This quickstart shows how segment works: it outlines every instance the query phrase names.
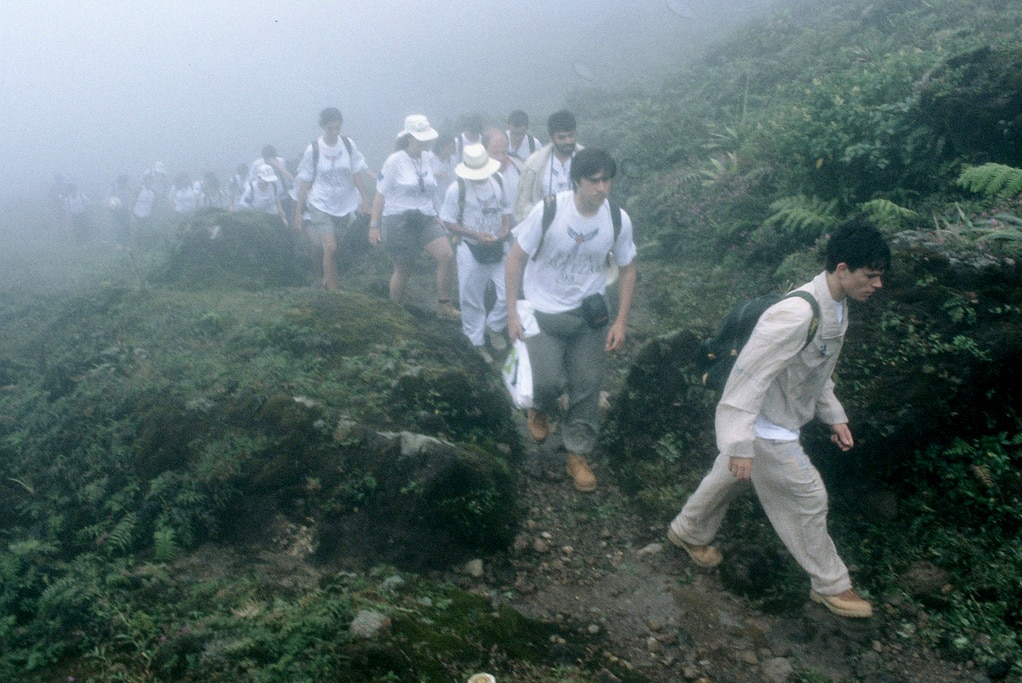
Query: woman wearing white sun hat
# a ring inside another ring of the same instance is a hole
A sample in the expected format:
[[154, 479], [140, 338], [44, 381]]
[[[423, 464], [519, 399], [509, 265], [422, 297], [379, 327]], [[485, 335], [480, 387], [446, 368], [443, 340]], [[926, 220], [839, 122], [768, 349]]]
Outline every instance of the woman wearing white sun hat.
[[371, 214], [369, 238], [372, 245], [383, 244], [394, 267], [389, 286], [390, 301], [401, 303], [414, 261], [423, 248], [436, 261], [437, 271], [436, 281], [438, 296], [437, 315], [443, 319], [458, 320], [462, 315], [449, 301], [453, 277], [454, 256], [448, 239], [439, 221], [433, 199], [437, 185], [431, 162], [429, 148], [438, 135], [424, 115], [410, 115], [405, 118], [404, 127], [398, 134], [396, 149], [385, 161], [378, 175], [376, 193]]

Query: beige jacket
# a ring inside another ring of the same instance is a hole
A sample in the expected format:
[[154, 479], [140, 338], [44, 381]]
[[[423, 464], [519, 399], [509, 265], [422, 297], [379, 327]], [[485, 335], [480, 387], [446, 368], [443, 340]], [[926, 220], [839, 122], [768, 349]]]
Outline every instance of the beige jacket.
[[796, 297], [785, 299], [768, 309], [759, 320], [749, 341], [740, 352], [717, 407], [715, 421], [717, 444], [721, 453], [730, 457], [753, 458], [754, 422], [759, 413], [772, 423], [790, 430], [798, 430], [815, 416], [827, 424], [847, 423], [847, 415], [835, 395], [832, 376], [843, 342], [848, 322], [847, 307], [841, 323], [837, 318], [836, 306], [827, 284], [824, 272], [799, 289], [810, 292], [819, 303], [821, 314], [819, 329], [811, 343], [802, 351], [812, 317], [810, 303]]
[[[548, 143], [529, 156], [521, 168], [521, 175], [517, 190], [518, 192], [514, 209], [513, 220], [514, 224], [520, 223], [530, 212], [534, 206], [546, 197], [546, 189], [543, 184], [543, 178], [553, 152], [553, 143]], [[580, 145], [576, 144], [575, 153], [585, 148]]]

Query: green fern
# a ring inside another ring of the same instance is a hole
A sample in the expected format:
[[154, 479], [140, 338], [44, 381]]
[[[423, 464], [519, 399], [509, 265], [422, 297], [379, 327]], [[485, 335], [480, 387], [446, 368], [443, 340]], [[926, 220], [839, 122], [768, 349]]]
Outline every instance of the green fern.
[[880, 227], [893, 228], [902, 227], [908, 222], [918, 219], [919, 215], [916, 211], [903, 207], [889, 200], [880, 198], [859, 205], [860, 209]]
[[132, 547], [134, 540], [134, 534], [138, 519], [136, 513], [128, 513], [124, 517], [110, 532], [106, 540], [106, 544], [112, 553], [127, 553]]
[[978, 166], [968, 167], [962, 171], [957, 181], [958, 185], [970, 191], [982, 194], [988, 197], [998, 196], [1005, 197], [1015, 197], [1022, 193], [1022, 169], [995, 163], [989, 163]]
[[771, 215], [764, 221], [765, 225], [776, 227], [781, 233], [801, 239], [814, 239], [836, 225], [838, 221], [837, 210], [838, 200], [825, 201], [820, 198], [797, 195], [779, 199], [770, 204]]
[[176, 542], [176, 535], [173, 528], [162, 526], [156, 529], [153, 534], [154, 552], [154, 557], [157, 562], [171, 562], [176, 558], [178, 550]]

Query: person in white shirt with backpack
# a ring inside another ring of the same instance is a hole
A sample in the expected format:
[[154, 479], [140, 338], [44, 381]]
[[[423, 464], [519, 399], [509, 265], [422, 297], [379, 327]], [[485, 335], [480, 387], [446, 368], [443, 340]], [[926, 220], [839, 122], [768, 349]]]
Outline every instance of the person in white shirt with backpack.
[[308, 145], [297, 169], [296, 179], [299, 184], [291, 222], [294, 231], [301, 233], [303, 213], [307, 207], [310, 218], [310, 230], [314, 238], [322, 247], [323, 286], [332, 291], [338, 289], [336, 254], [337, 250], [337, 231], [350, 229], [354, 221], [356, 211], [368, 213], [370, 206], [371, 186], [372, 180], [364, 157], [352, 140], [340, 134], [344, 119], [339, 109], [329, 107], [321, 111], [319, 124], [323, 131], [323, 135]]
[[[512, 208], [498, 172], [500, 162], [489, 157], [483, 145], [475, 144], [464, 147], [462, 162], [455, 167], [456, 181], [447, 188], [439, 216], [448, 230], [461, 238], [456, 254], [462, 326], [463, 332], [487, 363], [493, 360], [485, 347], [487, 330], [491, 339], [502, 338], [507, 322], [504, 265]], [[488, 314], [485, 304], [486, 288], [492, 281], [497, 300]]]

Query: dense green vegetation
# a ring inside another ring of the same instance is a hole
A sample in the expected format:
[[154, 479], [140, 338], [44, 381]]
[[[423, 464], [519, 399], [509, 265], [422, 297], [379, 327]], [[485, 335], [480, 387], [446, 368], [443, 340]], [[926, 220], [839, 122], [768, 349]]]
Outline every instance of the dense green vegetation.
[[[481, 664], [499, 664], [522, 680], [585, 679], [591, 662], [558, 635], [572, 628], [533, 622], [448, 586], [419, 579], [413, 572], [507, 547], [517, 521], [512, 471], [519, 446], [502, 390], [459, 336], [383, 301], [388, 267], [373, 255], [348, 278], [359, 283], [343, 299], [310, 290], [296, 261], [257, 258], [292, 249], [280, 232], [234, 216], [206, 214], [173, 234], [169, 258], [156, 251], [119, 256], [104, 282], [86, 281], [79, 292], [44, 299], [4, 281], [0, 343], [0, 680], [50, 680], [55, 674], [96, 681], [448, 680]], [[584, 139], [632, 162], [615, 187], [640, 229], [643, 286], [670, 334], [644, 346], [617, 392], [602, 449], [632, 504], [659, 525], [675, 513], [712, 458], [712, 396], [696, 384], [691, 370], [697, 342], [737, 299], [805, 280], [819, 269], [816, 250], [830, 228], [856, 211], [872, 215], [898, 245], [896, 267], [878, 301], [856, 308], [838, 382], [859, 444], [853, 458], [832, 453], [821, 430], [807, 429], [806, 441], [831, 487], [834, 534], [863, 591], [893, 609], [893, 638], [922, 637], [950, 658], [1022, 670], [1022, 395], [1022, 278], [1018, 249], [1022, 231], [1022, 9], [1002, 0], [793, 2], [737, 33], [667, 80], [659, 92], [579, 90], [566, 102], [581, 120]], [[219, 545], [251, 542], [254, 536], [297, 558], [289, 581], [254, 563], [219, 577], [198, 570]], [[759, 587], [724, 578], [767, 610], [782, 610], [805, 592], [804, 577], [780, 560], [764, 563]], [[778, 544], [752, 503], [734, 510], [723, 542], [732, 555], [774, 553]], [[335, 560], [349, 543], [372, 565], [324, 582], [302, 579], [299, 559]], [[347, 631], [356, 613], [374, 608], [392, 615], [390, 638], [366, 643]], [[423, 471], [392, 435], [404, 431], [443, 439], [427, 446], [449, 476]], [[947, 571], [946, 587], [914, 595], [901, 579], [922, 560]], [[211, 222], [223, 223], [222, 239], [209, 241]], [[319, 545], [304, 545], [311, 525], [318, 529]], [[384, 550], [370, 540], [382, 535], [396, 540]]]

